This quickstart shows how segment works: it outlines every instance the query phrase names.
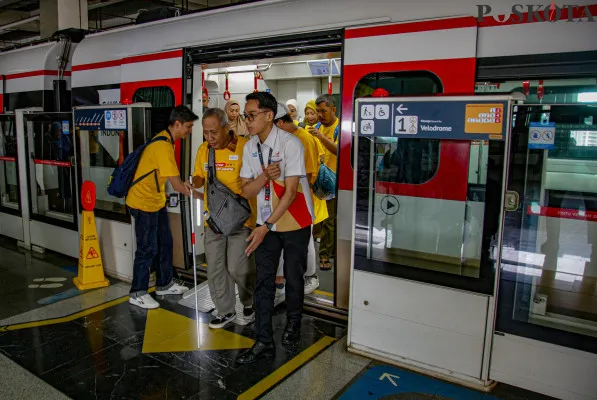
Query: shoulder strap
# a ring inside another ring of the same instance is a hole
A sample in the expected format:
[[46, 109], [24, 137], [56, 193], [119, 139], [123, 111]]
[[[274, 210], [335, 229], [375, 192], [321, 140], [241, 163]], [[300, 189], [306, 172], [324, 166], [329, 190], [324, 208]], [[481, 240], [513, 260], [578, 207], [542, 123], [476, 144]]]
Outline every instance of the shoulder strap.
[[215, 150], [214, 148], [210, 146], [209, 148], [208, 161], [208, 179], [210, 183], [212, 183], [214, 179], [215, 175]]
[[153, 138], [152, 138], [147, 144], [153, 143], [159, 141], [168, 141], [168, 138], [164, 136], [157, 136]]
[[334, 141], [336, 141], [339, 134], [339, 130], [340, 124], [339, 122], [335, 129], [334, 134]]

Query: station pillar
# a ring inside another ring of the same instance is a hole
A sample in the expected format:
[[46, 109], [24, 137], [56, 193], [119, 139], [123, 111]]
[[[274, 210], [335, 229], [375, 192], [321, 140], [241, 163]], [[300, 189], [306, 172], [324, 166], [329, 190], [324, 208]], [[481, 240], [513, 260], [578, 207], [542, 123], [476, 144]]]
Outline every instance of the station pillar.
[[57, 31], [71, 28], [84, 29], [88, 29], [88, 15], [87, 0], [44, 0], [40, 2], [40, 35], [42, 39], [50, 37]]

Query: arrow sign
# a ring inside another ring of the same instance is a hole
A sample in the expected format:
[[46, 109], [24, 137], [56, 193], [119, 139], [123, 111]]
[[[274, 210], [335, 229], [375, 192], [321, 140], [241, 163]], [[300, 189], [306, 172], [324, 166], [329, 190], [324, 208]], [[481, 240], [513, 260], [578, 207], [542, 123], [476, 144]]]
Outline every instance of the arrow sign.
[[403, 111], [407, 111], [409, 109], [404, 107], [403, 108], [403, 104], [400, 104], [397, 109], [397, 110], [401, 115]]
[[398, 386], [396, 382], [393, 380], [396, 379], [396, 380], [401, 379], [396, 375], [395, 375], [387, 373], [383, 373], [380, 377], [379, 380], [382, 381], [385, 379], [387, 379], [392, 385], [396, 387]]

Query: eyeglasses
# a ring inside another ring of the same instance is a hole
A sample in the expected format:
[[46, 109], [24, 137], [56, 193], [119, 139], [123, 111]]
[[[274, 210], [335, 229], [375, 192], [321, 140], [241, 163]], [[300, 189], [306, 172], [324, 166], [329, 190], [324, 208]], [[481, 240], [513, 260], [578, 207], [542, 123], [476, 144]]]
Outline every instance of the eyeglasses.
[[243, 116], [247, 121], [252, 122], [258, 114], [265, 113], [269, 111], [270, 110], [265, 110], [267, 111], [261, 111], [254, 113], [249, 114], [245, 113], [243, 113]]

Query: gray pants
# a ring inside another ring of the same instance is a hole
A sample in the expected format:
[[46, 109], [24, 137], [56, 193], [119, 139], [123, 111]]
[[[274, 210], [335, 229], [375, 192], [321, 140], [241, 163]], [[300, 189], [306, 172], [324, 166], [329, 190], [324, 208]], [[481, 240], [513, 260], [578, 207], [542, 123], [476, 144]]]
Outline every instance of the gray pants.
[[245, 253], [247, 244], [246, 240], [250, 234], [250, 230], [246, 226], [230, 236], [217, 236], [209, 227], [205, 227], [205, 252], [207, 264], [207, 271], [208, 283], [212, 300], [216, 307], [218, 314], [222, 315], [234, 312], [236, 302], [235, 283], [238, 287], [240, 301], [246, 307], [252, 306], [255, 283], [255, 265], [253, 253], [248, 259]]

